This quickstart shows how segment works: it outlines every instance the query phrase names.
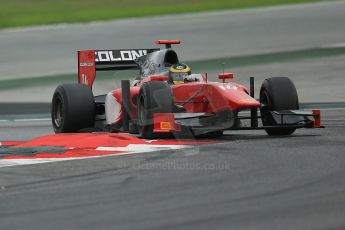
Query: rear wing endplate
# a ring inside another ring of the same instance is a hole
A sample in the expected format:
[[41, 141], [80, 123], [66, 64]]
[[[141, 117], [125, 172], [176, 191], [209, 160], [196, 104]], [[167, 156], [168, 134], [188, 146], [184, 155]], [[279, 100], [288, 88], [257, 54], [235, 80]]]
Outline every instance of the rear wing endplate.
[[158, 49], [127, 49], [123, 50], [86, 50], [78, 51], [78, 81], [80, 84], [84, 84], [88, 85], [91, 89], [96, 76], [96, 71], [121, 70], [136, 69], [140, 66], [134, 61], [138, 58], [152, 52], [160, 50]]

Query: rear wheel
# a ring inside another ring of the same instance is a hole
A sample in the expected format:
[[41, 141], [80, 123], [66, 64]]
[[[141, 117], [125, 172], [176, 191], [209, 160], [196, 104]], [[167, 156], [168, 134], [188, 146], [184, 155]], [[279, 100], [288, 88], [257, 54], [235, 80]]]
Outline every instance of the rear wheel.
[[169, 135], [162, 133], [157, 133], [157, 134], [153, 132], [153, 113], [173, 113], [174, 104], [172, 91], [170, 85], [165, 82], [161, 81], [150, 81], [144, 83], [141, 88], [138, 95], [137, 100], [137, 120], [138, 130], [141, 136], [148, 139], [167, 137]]
[[76, 132], [81, 129], [86, 128], [91, 128], [94, 126], [95, 114], [95, 105], [94, 98], [93, 94], [91, 90], [88, 86], [80, 84], [65, 84], [57, 87], [53, 95], [51, 113], [52, 122], [55, 133], [61, 133]]
[[[269, 111], [290, 110], [294, 110], [299, 109], [299, 105], [297, 91], [293, 83], [289, 78], [285, 77], [275, 77], [266, 79], [263, 83], [260, 90], [260, 98], [261, 106], [260, 110], [262, 119], [263, 126], [273, 126], [278, 124], [276, 122]], [[265, 129], [268, 135], [289, 135], [293, 133], [297, 128], [283, 127], [285, 128], [273, 128]]]

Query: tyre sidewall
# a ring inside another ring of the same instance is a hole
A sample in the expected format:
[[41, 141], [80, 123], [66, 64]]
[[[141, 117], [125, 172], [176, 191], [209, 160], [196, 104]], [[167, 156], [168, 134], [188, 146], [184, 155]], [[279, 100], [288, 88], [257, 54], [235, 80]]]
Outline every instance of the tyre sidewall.
[[[272, 77], [264, 80], [260, 90], [260, 102], [267, 105], [260, 108], [263, 126], [273, 126], [277, 124], [270, 111], [289, 110], [295, 110], [299, 109], [299, 105], [298, 96], [296, 89], [293, 83], [289, 78], [283, 77]], [[269, 135], [288, 135], [293, 133], [297, 128], [277, 128], [275, 129], [265, 129]], [[267, 95], [267, 101], [264, 99]]]
[[[67, 84], [58, 86], [54, 94], [52, 102], [52, 118], [54, 131], [58, 133], [63, 132], [76, 132], [81, 129], [93, 127], [95, 119], [95, 104], [93, 95], [91, 90], [88, 86], [80, 84]], [[64, 120], [61, 126], [56, 126], [54, 119], [54, 114], [56, 107], [56, 102], [59, 98], [62, 101], [64, 109], [63, 114]]]
[[[137, 112], [138, 128], [140, 135], [146, 138], [151, 138], [162, 137], [166, 135], [160, 134], [154, 134], [153, 129], [154, 122], [153, 115], [155, 113], [173, 113], [173, 96], [172, 91], [170, 85], [165, 82], [159, 81], [151, 81], [149, 82], [145, 82], [140, 89], [139, 94], [137, 101]], [[144, 120], [141, 120], [139, 116], [142, 111], [144, 115]], [[144, 109], [144, 111], [140, 110]], [[140, 105], [143, 104], [143, 106]]]

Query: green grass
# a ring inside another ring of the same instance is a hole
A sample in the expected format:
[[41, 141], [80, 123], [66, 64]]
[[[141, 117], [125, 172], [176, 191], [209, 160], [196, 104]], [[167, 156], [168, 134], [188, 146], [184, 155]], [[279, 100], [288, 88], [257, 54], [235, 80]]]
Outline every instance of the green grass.
[[155, 15], [171, 14], [217, 10], [232, 9], [276, 5], [315, 2], [323, 0], [0, 0], [0, 28], [25, 26], [49, 24], [59, 23], [84, 22], [115, 19], [133, 17], [139, 17]]

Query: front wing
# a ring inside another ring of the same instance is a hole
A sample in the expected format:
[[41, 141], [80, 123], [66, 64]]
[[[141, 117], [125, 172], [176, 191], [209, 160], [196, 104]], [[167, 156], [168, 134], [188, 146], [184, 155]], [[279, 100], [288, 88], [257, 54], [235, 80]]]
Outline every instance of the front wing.
[[[230, 110], [226, 110], [216, 113], [154, 113], [154, 132], [160, 133], [161, 132], [180, 132], [187, 128], [196, 136], [212, 132], [224, 130], [246, 130], [265, 129], [290, 128], [321, 128], [325, 127], [321, 123], [321, 117], [320, 110], [314, 110], [310, 111], [298, 110], [270, 111], [271, 115], [275, 120], [276, 124], [271, 126], [263, 126], [253, 125], [245, 127], [241, 126], [241, 119], [253, 119], [250, 117], [239, 117]], [[260, 116], [256, 117], [260, 119]]]

